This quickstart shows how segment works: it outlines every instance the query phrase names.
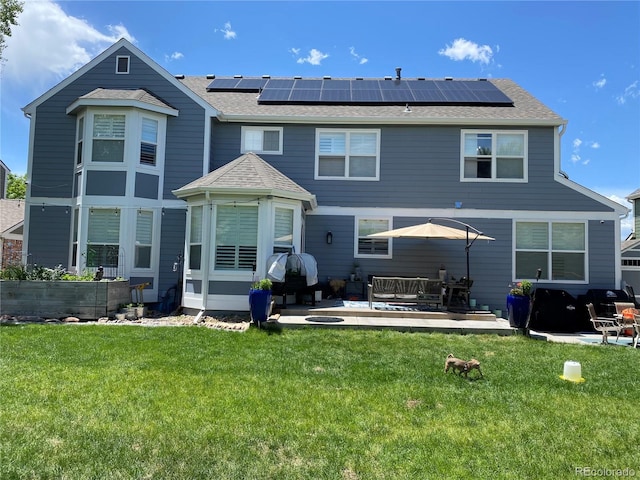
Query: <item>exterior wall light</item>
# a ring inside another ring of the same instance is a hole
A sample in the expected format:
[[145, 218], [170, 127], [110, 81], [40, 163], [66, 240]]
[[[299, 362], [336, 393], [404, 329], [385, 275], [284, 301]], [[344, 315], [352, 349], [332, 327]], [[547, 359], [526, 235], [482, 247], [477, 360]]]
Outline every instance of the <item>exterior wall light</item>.
[[331, 231], [328, 231], [326, 234], [326, 243], [328, 244], [332, 244], [333, 239], [333, 235]]

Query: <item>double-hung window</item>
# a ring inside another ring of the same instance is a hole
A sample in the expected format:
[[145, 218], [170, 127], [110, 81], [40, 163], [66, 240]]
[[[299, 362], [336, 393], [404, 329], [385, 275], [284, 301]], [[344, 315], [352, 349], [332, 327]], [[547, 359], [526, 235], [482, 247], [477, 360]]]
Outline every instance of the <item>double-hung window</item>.
[[283, 151], [282, 141], [283, 131], [282, 127], [264, 127], [244, 126], [241, 130], [241, 153], [252, 152], [258, 154], [276, 154], [281, 155]]
[[470, 130], [462, 130], [462, 181], [527, 181], [527, 132], [521, 131], [501, 131], [493, 132]]
[[124, 162], [125, 135], [125, 115], [103, 114], [95, 114], [93, 126], [92, 159], [93, 162]]
[[202, 245], [203, 235], [203, 206], [200, 205], [191, 207], [190, 212], [189, 249], [189, 260], [188, 258], [189, 269], [194, 270], [200, 270], [201, 266]]
[[120, 240], [120, 209], [97, 209], [91, 209], [88, 221], [86, 261], [87, 267], [96, 267], [100, 266], [109, 267], [118, 267], [118, 263]]
[[216, 210], [215, 251], [215, 270], [242, 270], [249, 271], [254, 270], [257, 258], [258, 230], [258, 206], [251, 206], [219, 205]]
[[586, 224], [582, 222], [528, 221], [518, 221], [515, 226], [515, 278], [520, 279], [528, 279], [535, 278], [538, 269], [542, 269], [541, 279], [568, 282], [583, 282], [587, 280], [586, 275]]
[[76, 147], [76, 165], [81, 165], [83, 157], [84, 123], [85, 117], [81, 115], [78, 119], [77, 124]]
[[151, 268], [152, 238], [153, 240], [153, 211], [139, 210], [137, 216], [135, 250], [135, 255], [134, 268]]
[[374, 180], [379, 179], [380, 143], [380, 130], [317, 130], [316, 139], [316, 152], [315, 179], [341, 179]]
[[158, 138], [158, 121], [154, 119], [143, 117], [142, 119], [141, 132], [140, 157], [140, 164], [154, 166], [156, 165], [156, 161]]
[[293, 250], [293, 222], [294, 210], [290, 208], [275, 207], [274, 230], [274, 238], [273, 242], [274, 246], [273, 251], [275, 253], [291, 253]]
[[355, 256], [361, 257], [390, 258], [391, 254], [390, 245], [390, 239], [384, 238], [368, 237], [368, 235], [375, 233], [379, 233], [390, 229], [390, 220], [385, 218], [356, 218], [356, 247]]

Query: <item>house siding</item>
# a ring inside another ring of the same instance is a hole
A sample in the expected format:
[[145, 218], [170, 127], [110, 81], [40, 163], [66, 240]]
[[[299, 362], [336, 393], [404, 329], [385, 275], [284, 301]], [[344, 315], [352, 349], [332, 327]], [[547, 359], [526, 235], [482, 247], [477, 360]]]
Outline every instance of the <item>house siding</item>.
[[[318, 205], [350, 207], [372, 206], [372, 199], [385, 199], [375, 204], [393, 208], [413, 207], [452, 208], [456, 202], [462, 202], [464, 208], [512, 210], [579, 211], [612, 211], [608, 207], [554, 180], [552, 174], [554, 167], [554, 128], [528, 128], [529, 148], [528, 156], [529, 178], [528, 183], [502, 182], [460, 182], [460, 152], [461, 130], [469, 127], [405, 126], [381, 126], [380, 181], [314, 180], [315, 146], [315, 128], [358, 128], [352, 125], [334, 126], [283, 126], [283, 155], [259, 155], [264, 159], [301, 186], [317, 196]], [[240, 124], [216, 124], [212, 130], [211, 165], [212, 171], [240, 156]], [[488, 126], [482, 130], [506, 129]]]
[[68, 266], [70, 252], [72, 209], [67, 207], [45, 206], [31, 206], [29, 213], [29, 237], [27, 257], [26, 263], [52, 267], [59, 265]]
[[182, 278], [182, 269], [180, 268], [174, 273], [173, 266], [183, 254], [185, 243], [186, 209], [166, 209], [161, 221], [161, 236], [159, 266], [159, 274], [158, 295], [161, 297], [166, 294], [167, 290], [178, 283]]
[[[81, 96], [99, 87], [107, 89], [125, 89], [144, 88], [179, 112], [177, 117], [167, 116], [165, 145], [164, 176], [137, 173], [130, 178], [114, 164], [115, 171], [93, 170], [89, 162], [85, 162], [86, 195], [118, 198], [116, 206], [135, 204], [135, 198], [157, 200], [157, 209], [163, 205], [163, 200], [176, 201], [171, 191], [201, 176], [203, 172], [205, 109], [125, 48], [120, 48], [37, 106], [34, 122], [34, 142], [32, 146], [30, 197], [49, 205], [56, 199], [69, 199], [83, 193], [78, 191], [75, 156], [76, 116], [67, 114], [66, 109]], [[34, 207], [30, 221], [28, 247], [31, 254], [42, 264], [51, 266], [60, 263], [67, 267], [70, 246], [69, 229], [70, 216], [62, 223], [54, 221], [50, 215], [51, 208], [47, 205], [45, 215], [40, 215], [39, 207]], [[158, 287], [160, 295], [178, 279], [172, 269], [175, 258], [184, 248], [184, 212], [177, 213], [178, 222], [173, 218], [168, 208], [163, 223]], [[126, 75], [114, 74], [117, 55], [130, 55], [130, 73]], [[84, 205], [91, 205], [91, 198], [83, 198]], [[133, 188], [127, 189], [127, 181], [134, 182]], [[125, 197], [128, 191], [132, 197]]]

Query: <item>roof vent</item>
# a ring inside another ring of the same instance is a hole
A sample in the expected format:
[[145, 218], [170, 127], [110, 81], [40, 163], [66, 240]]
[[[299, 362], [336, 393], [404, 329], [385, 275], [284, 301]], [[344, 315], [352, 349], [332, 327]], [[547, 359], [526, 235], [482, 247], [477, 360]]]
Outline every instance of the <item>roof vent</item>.
[[297, 75], [293, 77], [295, 80], [302, 79], [302, 76]]
[[452, 81], [453, 79], [453, 77], [445, 77], [445, 80], [448, 81]]
[[487, 81], [487, 78], [478, 78], [478, 81]]
[[423, 81], [427, 79], [424, 77], [418, 77], [417, 80], [419, 81]]
[[175, 75], [175, 78], [178, 79], [184, 79], [185, 77], [185, 75], [183, 74], [179, 74]]
[[272, 77], [269, 75], [262, 75], [262, 78], [265, 79], [269, 79]]
[[213, 74], [207, 74], [206, 77], [208, 79], [215, 79], [215, 75]]
[[362, 80], [365, 78], [361, 77], [356, 77], [355, 80]]
[[396, 80], [400, 80], [401, 78], [401, 67], [397, 67], [395, 68], [396, 72]]
[[331, 76], [323, 76], [323, 79], [326, 80], [331, 80]]
[[243, 78], [243, 75], [234, 75], [234, 77], [232, 78], [241, 79]]
[[385, 75], [384, 80], [392, 80], [392, 77], [390, 76], [386, 76]]

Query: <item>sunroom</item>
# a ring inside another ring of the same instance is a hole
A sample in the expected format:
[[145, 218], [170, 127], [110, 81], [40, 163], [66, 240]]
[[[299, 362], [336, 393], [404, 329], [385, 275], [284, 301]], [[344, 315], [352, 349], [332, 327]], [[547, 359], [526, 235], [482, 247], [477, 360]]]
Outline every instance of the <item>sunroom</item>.
[[183, 306], [188, 309], [207, 310], [248, 310], [248, 291], [252, 281], [265, 277], [267, 259], [274, 253], [303, 252], [305, 213], [317, 207], [315, 195], [308, 192], [255, 154], [250, 152], [173, 192], [177, 197], [186, 201], [188, 205], [185, 248]]

